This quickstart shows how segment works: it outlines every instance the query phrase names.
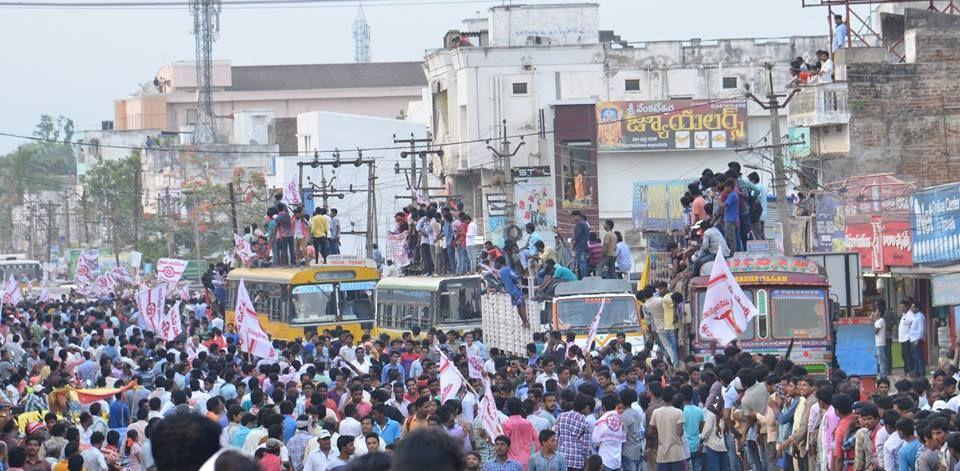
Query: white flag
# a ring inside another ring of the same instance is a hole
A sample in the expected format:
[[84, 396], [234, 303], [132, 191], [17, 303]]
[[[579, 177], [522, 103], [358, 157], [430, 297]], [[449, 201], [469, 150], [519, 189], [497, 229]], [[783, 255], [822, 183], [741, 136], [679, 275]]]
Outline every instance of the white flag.
[[166, 284], [160, 284], [155, 287], [140, 292], [135, 295], [135, 301], [144, 325], [142, 326], [152, 331], [157, 332], [161, 319], [162, 311], [168, 288]]
[[113, 268], [109, 273], [113, 279], [114, 283], [134, 284], [134, 277], [129, 273], [125, 267], [118, 267]]
[[11, 275], [9, 275], [3, 293], [3, 305], [10, 305], [14, 306], [20, 303], [23, 299], [21, 291], [15, 278]]
[[300, 194], [300, 189], [298, 183], [296, 179], [293, 179], [285, 185], [283, 189], [283, 202], [288, 205], [302, 205], [302, 200]]
[[586, 345], [584, 351], [584, 355], [589, 354], [592, 349], [591, 346], [596, 336], [600, 321], [603, 311], [605, 303], [605, 298], [601, 300], [601, 303], [597, 313], [594, 317], [591, 324], [588, 334]]
[[495, 438], [502, 435], [501, 419], [498, 411], [496, 407], [496, 403], [492, 393], [489, 379], [483, 378], [484, 390], [484, 395], [480, 402], [480, 407], [479, 412], [482, 425], [488, 436], [489, 443], [494, 443]]
[[723, 345], [727, 344], [736, 339], [747, 328], [748, 324], [758, 313], [757, 309], [752, 302], [750, 297], [746, 296], [736, 281], [722, 255], [718, 253], [714, 263], [708, 283], [701, 320], [699, 328], [701, 337], [708, 339], [714, 339]]
[[190, 298], [189, 287], [188, 285], [182, 285], [180, 288], [180, 296], [181, 300], [185, 302], [189, 301]]
[[166, 341], [172, 341], [183, 332], [182, 323], [180, 313], [180, 303], [178, 300], [174, 306], [169, 309], [160, 322], [159, 331], [162, 339]]
[[255, 256], [255, 254], [247, 241], [243, 237], [238, 234], [234, 234], [235, 240], [235, 253], [241, 260], [244, 265], [247, 265], [251, 259]]
[[446, 403], [447, 400], [455, 397], [459, 392], [463, 384], [463, 378], [459, 371], [457, 371], [456, 367], [442, 351], [440, 351], [439, 374], [441, 403]]
[[235, 321], [241, 345], [241, 351], [253, 354], [259, 357], [275, 360], [279, 358], [279, 354], [273, 346], [269, 338], [260, 325], [254, 306], [248, 295], [243, 279], [241, 279], [238, 286], [235, 310]]
[[176, 286], [182, 277], [188, 265], [188, 261], [184, 260], [169, 258], [160, 258], [157, 262], [157, 281], [170, 284], [171, 288]]
[[42, 280], [40, 292], [38, 298], [38, 302], [48, 302], [50, 299], [48, 284], [48, 280], [46, 274]]
[[466, 355], [468, 363], [468, 374], [470, 378], [483, 379], [483, 359], [477, 354], [472, 346], [466, 346]]

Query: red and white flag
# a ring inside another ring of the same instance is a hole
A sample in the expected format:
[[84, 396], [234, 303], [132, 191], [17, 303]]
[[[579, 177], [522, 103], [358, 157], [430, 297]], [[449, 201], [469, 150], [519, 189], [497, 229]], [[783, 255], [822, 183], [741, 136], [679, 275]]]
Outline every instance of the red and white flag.
[[50, 300], [50, 297], [48, 283], [48, 279], [46, 275], [45, 275], [42, 281], [40, 291], [38, 298], [38, 302], [46, 302]]
[[182, 277], [188, 265], [188, 261], [184, 260], [169, 258], [160, 258], [157, 262], [157, 281], [169, 284], [171, 288], [175, 287]]
[[594, 317], [591, 324], [588, 334], [586, 345], [584, 351], [585, 354], [589, 354], [592, 349], [592, 344], [596, 336], [600, 321], [603, 311], [605, 304], [606, 298], [602, 299], [597, 313]]
[[712, 268], [704, 301], [704, 305], [699, 328], [701, 337], [708, 339], [714, 339], [724, 346], [734, 340], [745, 331], [749, 323], [758, 313], [750, 297], [746, 296], [736, 281], [722, 255], [718, 253]]
[[439, 372], [440, 388], [441, 403], [445, 403], [449, 399], [455, 398], [459, 392], [463, 384], [463, 378], [456, 367], [442, 351], [439, 351], [440, 355], [440, 359], [438, 371]]
[[180, 302], [176, 302], [166, 313], [160, 322], [159, 331], [161, 338], [165, 341], [172, 341], [183, 332], [182, 323], [180, 313]]
[[249, 262], [255, 255], [250, 245], [243, 237], [238, 234], [234, 234], [235, 242], [235, 254], [242, 260], [240, 261], [246, 266]]
[[243, 280], [241, 279], [238, 286], [235, 310], [235, 320], [241, 344], [241, 351], [249, 353], [263, 358], [276, 360], [280, 357], [270, 340], [260, 324], [253, 304], [250, 299]]
[[4, 305], [10, 305], [14, 306], [20, 303], [23, 299], [21, 291], [15, 278], [11, 274], [8, 278], [4, 287], [2, 300]]
[[189, 301], [190, 298], [189, 287], [188, 285], [182, 285], [180, 288], [180, 296], [181, 300], [185, 302]]
[[490, 443], [494, 443], [495, 438], [503, 434], [502, 427], [501, 418], [496, 406], [496, 403], [491, 390], [490, 382], [487, 378], [483, 378], [484, 389], [484, 393], [483, 397], [480, 401], [479, 408], [479, 412], [481, 420], [481, 424], [486, 432]]
[[474, 348], [471, 345], [466, 347], [466, 355], [468, 363], [468, 374], [470, 378], [483, 379], [483, 361], [481, 356], [477, 354]]
[[128, 271], [125, 267], [114, 267], [109, 273], [115, 283], [122, 283], [130, 285], [133, 285], [135, 282], [134, 278]]
[[292, 179], [291, 181], [286, 184], [283, 188], [283, 202], [288, 205], [302, 205], [302, 199], [300, 195], [300, 189], [298, 183], [296, 179]]
[[162, 312], [168, 288], [166, 284], [160, 284], [155, 287], [140, 292], [135, 295], [135, 302], [146, 327], [148, 329], [155, 332], [157, 331], [161, 321]]

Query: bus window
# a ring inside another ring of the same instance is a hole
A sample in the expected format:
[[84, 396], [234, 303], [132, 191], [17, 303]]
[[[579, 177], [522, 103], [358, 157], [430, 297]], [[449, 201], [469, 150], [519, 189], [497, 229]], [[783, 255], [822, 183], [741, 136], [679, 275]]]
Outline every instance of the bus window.
[[319, 285], [306, 285], [293, 287], [292, 294], [293, 312], [291, 318], [291, 323], [305, 323], [336, 322], [336, 291], [333, 284], [321, 284]]
[[823, 338], [827, 336], [826, 306], [825, 292], [821, 289], [778, 289], [771, 292], [770, 303], [773, 320], [773, 336], [780, 339], [795, 338]]
[[[562, 331], [572, 330], [579, 332], [588, 332], [591, 325], [600, 307], [602, 298], [579, 298], [555, 299], [557, 310], [559, 326]], [[639, 327], [635, 300], [632, 296], [622, 297], [607, 298], [604, 304], [604, 310], [598, 326], [598, 331], [603, 332], [610, 330], [621, 330]]]
[[[750, 322], [744, 332], [739, 337], [740, 340], [752, 340], [756, 337], [757, 324], [757, 319], [755, 316], [754, 321]], [[706, 291], [701, 291], [697, 292], [698, 308], [702, 311], [694, 314], [696, 317], [698, 326], [705, 300]], [[743, 290], [747, 298], [754, 299], [754, 292], [748, 288]]]
[[345, 321], [364, 320], [373, 320], [373, 294], [376, 287], [376, 282], [350, 282], [350, 283], [340, 283], [339, 307], [341, 319]]
[[479, 280], [460, 282], [442, 284], [439, 292], [438, 323], [456, 323], [479, 320], [481, 316], [480, 309], [480, 298], [481, 292]]

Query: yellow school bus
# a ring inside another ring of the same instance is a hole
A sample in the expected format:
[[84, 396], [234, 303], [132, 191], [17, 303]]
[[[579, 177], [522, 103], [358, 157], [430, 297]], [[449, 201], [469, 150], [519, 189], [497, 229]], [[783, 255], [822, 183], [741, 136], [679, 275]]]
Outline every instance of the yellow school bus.
[[335, 332], [343, 330], [351, 332], [359, 340], [364, 331], [371, 332], [374, 326], [376, 310], [376, 287], [380, 274], [373, 262], [365, 259], [331, 256], [326, 264], [308, 267], [286, 268], [240, 268], [232, 270], [227, 278], [229, 292], [226, 314], [226, 324], [233, 324], [237, 287], [242, 279], [264, 329], [274, 339], [289, 340], [309, 337], [314, 333]]

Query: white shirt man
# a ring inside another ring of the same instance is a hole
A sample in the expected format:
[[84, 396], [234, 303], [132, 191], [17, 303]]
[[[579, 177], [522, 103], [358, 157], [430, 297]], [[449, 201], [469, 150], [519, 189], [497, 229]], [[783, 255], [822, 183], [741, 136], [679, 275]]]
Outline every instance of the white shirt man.
[[898, 342], [902, 343], [906, 343], [910, 341], [910, 333], [914, 318], [914, 315], [912, 311], [908, 309], [902, 316], [899, 322], [898, 329]]
[[918, 311], [913, 314], [913, 319], [910, 327], [909, 338], [911, 342], [916, 342], [924, 340], [925, 328], [925, 315], [921, 312]]

